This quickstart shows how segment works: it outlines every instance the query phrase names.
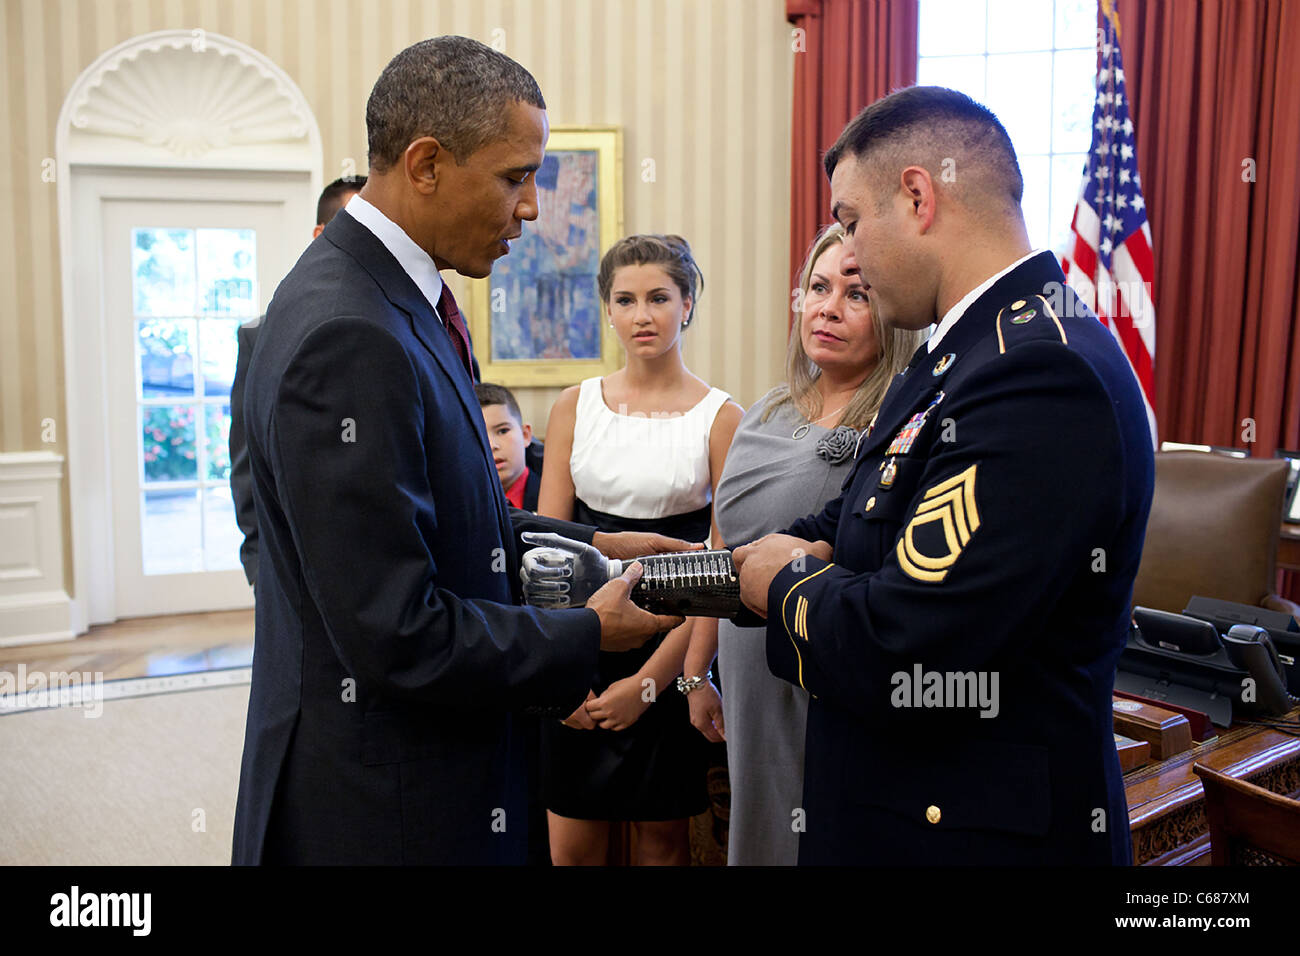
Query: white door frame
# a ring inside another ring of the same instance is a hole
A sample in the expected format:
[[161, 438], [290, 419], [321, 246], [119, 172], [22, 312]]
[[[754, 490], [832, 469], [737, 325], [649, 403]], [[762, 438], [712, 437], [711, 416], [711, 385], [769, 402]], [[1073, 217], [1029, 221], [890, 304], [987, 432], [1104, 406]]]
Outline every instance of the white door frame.
[[[226, 37], [202, 31], [170, 30], [138, 36], [104, 53], [78, 77], [64, 102], [56, 128], [56, 168], [62, 284], [67, 458], [73, 564], [73, 632], [116, 619], [107, 385], [101, 248], [103, 199], [159, 199], [191, 187], [178, 198], [193, 198], [196, 177], [208, 181], [211, 192], [201, 198], [217, 201], [263, 198], [273, 191], [293, 209], [306, 235], [322, 182], [322, 149], [319, 128], [304, 95], [288, 75], [259, 51]], [[194, 115], [194, 103], [215, 102], [211, 116]], [[209, 96], [213, 84], [239, 95]], [[263, 308], [273, 290], [261, 290]], [[217, 170], [224, 184], [212, 184]]]
[[[109, 484], [113, 497], [116, 614], [127, 617], [252, 607], [252, 591], [239, 564], [237, 542], [225, 556], [233, 563], [228, 569], [145, 572], [141, 478], [138, 363], [135, 330], [132, 227], [250, 229], [256, 236], [256, 298], [246, 319], [265, 312], [272, 293], [312, 236], [305, 224], [314, 221], [307, 203], [291, 201], [307, 174], [189, 173], [163, 177], [151, 170], [147, 179], [120, 170], [108, 175], [79, 177], [74, 188], [98, 192], [103, 231], [98, 239], [104, 288], [101, 367], [106, 370], [107, 420], [106, 443], [112, 456]], [[199, 340], [208, 321], [200, 317], [190, 351], [196, 383], [204, 374]], [[212, 515], [200, 517], [204, 553], [221, 534], [207, 524]], [[122, 181], [133, 185], [138, 202], [120, 199]], [[77, 238], [89, 251], [96, 242], [87, 222], [85, 234]], [[238, 535], [234, 512], [222, 524], [229, 535]], [[175, 394], [169, 404], [193, 405], [197, 399]], [[196, 465], [205, 434], [195, 429]], [[214, 320], [236, 324], [240, 319], [209, 315]], [[199, 469], [195, 477], [202, 483], [207, 475]], [[85, 337], [93, 341], [101, 330]]]

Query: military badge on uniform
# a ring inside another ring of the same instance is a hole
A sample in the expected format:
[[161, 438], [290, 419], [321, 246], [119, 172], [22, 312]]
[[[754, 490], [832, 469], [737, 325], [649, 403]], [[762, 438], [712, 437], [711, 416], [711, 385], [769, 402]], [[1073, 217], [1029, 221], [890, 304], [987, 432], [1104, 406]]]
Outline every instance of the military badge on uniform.
[[945, 393], [941, 390], [924, 410], [913, 415], [895, 437], [886, 451], [885, 455], [907, 454], [911, 449], [931, 410], [944, 399]]
[[[1023, 326], [1040, 316], [1053, 322], [1063, 344], [1068, 344], [1068, 339], [1064, 328], [1047, 299], [1041, 295], [1036, 295], [1028, 299], [1017, 299], [999, 311], [995, 322], [1000, 353], [1005, 354], [1007, 346], [1003, 323], [1003, 319], [1007, 312], [1011, 313], [1008, 321], [1010, 325]], [[1044, 332], [1050, 331], [1044, 328], [1037, 331]]]
[[1033, 319], [1037, 314], [1037, 310], [1033, 309], [1026, 309], [1027, 302], [1023, 298], [1012, 303], [1010, 307], [1012, 311], [1018, 313], [1012, 316], [1010, 320], [1011, 324], [1021, 325], [1026, 323]]
[[947, 353], [937, 362], [932, 372], [935, 377], [942, 375], [951, 365], [956, 358], [955, 353]]
[[922, 583], [938, 583], [943, 581], [950, 569], [981, 524], [975, 498], [976, 463], [969, 468], [927, 490], [896, 545], [896, 555], [903, 573]]
[[879, 481], [879, 488], [884, 489], [891, 488], [897, 474], [897, 469], [896, 458], [890, 457], [883, 467], [881, 477]]

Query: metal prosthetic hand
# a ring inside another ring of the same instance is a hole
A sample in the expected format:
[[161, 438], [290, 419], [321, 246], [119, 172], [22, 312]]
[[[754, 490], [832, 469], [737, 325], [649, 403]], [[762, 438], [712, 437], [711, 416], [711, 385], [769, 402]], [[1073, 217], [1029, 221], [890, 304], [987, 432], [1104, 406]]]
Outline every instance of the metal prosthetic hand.
[[523, 532], [522, 538], [526, 544], [537, 545], [524, 553], [521, 562], [520, 573], [525, 601], [532, 606], [547, 608], [582, 607], [604, 584], [623, 573], [622, 561], [607, 558], [593, 546], [553, 533]]
[[[643, 575], [629, 596], [635, 604], [654, 613], [731, 618], [741, 610], [738, 576], [729, 550], [677, 552], [647, 555], [634, 559], [643, 565]], [[595, 547], [555, 534], [524, 532], [525, 543], [539, 545], [523, 554], [520, 571], [526, 603], [545, 608], [579, 607], [585, 605], [596, 590], [622, 573], [626, 562], [605, 558]]]

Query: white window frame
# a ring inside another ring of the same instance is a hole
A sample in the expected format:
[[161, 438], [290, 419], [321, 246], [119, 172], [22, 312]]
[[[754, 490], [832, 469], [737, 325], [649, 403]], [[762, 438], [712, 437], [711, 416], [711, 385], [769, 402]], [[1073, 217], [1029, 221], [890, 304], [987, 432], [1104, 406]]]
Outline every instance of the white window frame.
[[[1045, 189], [1049, 205], [1048, 232], [1042, 243], [1034, 241], [1039, 237], [1031, 235], [1034, 248], [1052, 248], [1057, 251], [1052, 245], [1053, 221], [1062, 215], [1073, 217], [1073, 205], [1068, 210], [1051, 207], [1056, 163], [1056, 158], [1078, 156], [1078, 168], [1072, 175], [1076, 187], [1082, 184], [1084, 167], [1086, 163], [1089, 145], [1085, 143], [1080, 150], [1057, 150], [1055, 142], [1055, 124], [1050, 110], [1048, 116], [1044, 117], [1048, 146], [1048, 151], [1022, 155], [1017, 143], [1017, 158], [1022, 161], [1027, 156], [1038, 158], [1046, 155], [1048, 175]], [[963, 57], [983, 56], [985, 84], [987, 90], [989, 61], [993, 57], [1031, 53], [1049, 53], [1054, 61], [1057, 52], [1075, 52], [1086, 48], [1082, 46], [1057, 47], [1056, 29], [1058, 0], [1032, 0], [1035, 4], [1051, 6], [1053, 30], [1051, 46], [991, 52], [989, 48], [989, 10], [985, 4], [983, 50], [956, 54], [922, 55], [918, 49], [918, 83], [923, 61]], [[1049, 77], [1049, 104], [1055, 104], [1055, 70]], [[973, 97], [997, 113], [997, 104], [988, 103], [981, 97]], [[1087, 49], [1096, 50], [1095, 39]], [[928, 0], [917, 0], [923, 6]], [[1095, 68], [1091, 79], [1095, 81]]]

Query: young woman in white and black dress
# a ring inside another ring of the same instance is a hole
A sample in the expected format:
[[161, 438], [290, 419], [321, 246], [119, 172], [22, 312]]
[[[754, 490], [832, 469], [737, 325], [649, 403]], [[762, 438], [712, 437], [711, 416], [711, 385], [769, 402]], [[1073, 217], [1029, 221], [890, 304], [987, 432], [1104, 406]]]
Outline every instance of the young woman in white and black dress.
[[[681, 349], [683, 331], [693, 323], [702, 280], [688, 243], [678, 236], [638, 235], [619, 240], [603, 257], [598, 277], [599, 295], [628, 356], [623, 369], [565, 390], [553, 406], [546, 434], [547, 461], [539, 498], [539, 514], [584, 522], [606, 531], [653, 531], [696, 542], [711, 537], [713, 493], [742, 408], [686, 368]], [[694, 621], [690, 618], [682, 626], [630, 653], [600, 653], [599, 676], [586, 702], [568, 720], [546, 724], [543, 741], [543, 795], [547, 805], [552, 859], [556, 864], [599, 865], [606, 861], [612, 821], [634, 821], [637, 864], [689, 864], [689, 817], [706, 810], [707, 744], [691, 727], [686, 697], [676, 688]]]
[[[840, 226], [832, 224], [814, 239], [801, 274], [801, 312], [789, 335], [786, 379], [747, 411], [734, 437], [714, 502], [716, 524], [726, 545], [736, 547], [819, 511], [837, 495], [850, 470], [857, 439], [874, 417], [889, 385], [924, 340], [923, 333], [885, 329], [869, 307], [867, 291], [857, 273], [845, 274], [840, 267], [849, 249]], [[688, 667], [706, 669], [716, 650], [721, 684], [723, 720], [717, 720], [718, 690], [711, 684], [691, 694], [689, 701], [695, 727], [714, 740], [719, 722], [725, 727], [731, 792], [727, 862], [732, 865], [796, 865], [798, 846], [793, 813], [801, 804], [808, 693], [768, 672], [763, 631], [720, 622], [712, 645], [708, 628], [696, 628], [688, 654]]]

